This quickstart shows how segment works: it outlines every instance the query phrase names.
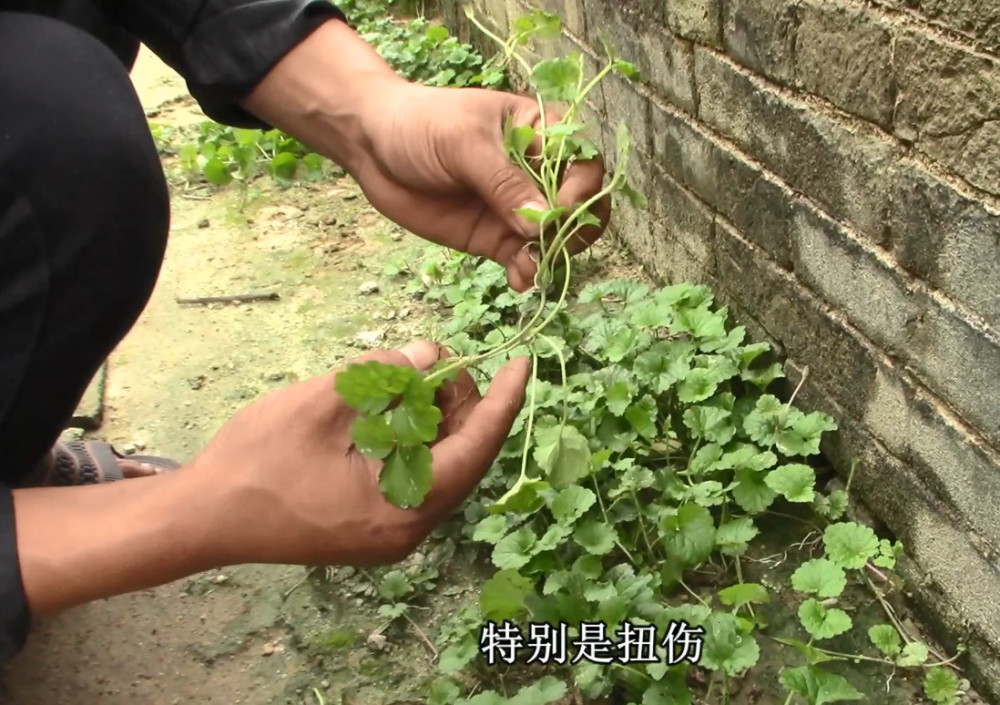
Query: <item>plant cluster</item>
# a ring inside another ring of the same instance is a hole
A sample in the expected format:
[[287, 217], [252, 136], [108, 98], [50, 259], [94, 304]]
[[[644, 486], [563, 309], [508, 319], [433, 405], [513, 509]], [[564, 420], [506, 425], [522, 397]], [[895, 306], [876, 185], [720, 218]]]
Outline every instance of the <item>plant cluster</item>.
[[[932, 657], [930, 647], [906, 633], [887, 599], [892, 569], [903, 547], [846, 518], [848, 491], [821, 492], [813, 465], [824, 433], [837, 430], [832, 418], [820, 412], [807, 413], [770, 391], [783, 372], [765, 343], [748, 342], [744, 327], [731, 327], [709, 288], [688, 283], [656, 288], [638, 281], [616, 280], [574, 284], [566, 243], [594, 218], [589, 209], [600, 197], [619, 193], [640, 207], [645, 201], [623, 180], [630, 146], [627, 129], [618, 129], [616, 172], [596, 197], [572, 211], [556, 205], [560, 180], [568, 164], [597, 154], [579, 114], [587, 94], [612, 72], [635, 79], [635, 68], [612, 53], [598, 74], [587, 81], [580, 54], [528, 64], [517, 51], [528, 40], [558, 37], [560, 18], [538, 10], [516, 21], [512, 38], [499, 41], [504, 60], [520, 62], [543, 108], [552, 101], [567, 106], [562, 119], [539, 127], [507, 125], [504, 139], [511, 159], [535, 180], [548, 202], [547, 210], [521, 212], [538, 225], [541, 250], [534, 289], [520, 296], [509, 291], [501, 267], [452, 252], [425, 268], [426, 298], [451, 308], [445, 342], [455, 355], [425, 374], [372, 362], [350, 366], [337, 376], [337, 391], [359, 414], [351, 433], [357, 448], [382, 462], [379, 485], [388, 499], [402, 507], [419, 506], [430, 486], [432, 443], [441, 419], [435, 390], [461, 369], [485, 379], [511, 356], [529, 355], [533, 363], [528, 398], [497, 461], [465, 512], [469, 538], [482, 546], [496, 572], [482, 587], [479, 603], [460, 612], [439, 636], [441, 673], [428, 692], [428, 705], [542, 705], [559, 701], [573, 688], [585, 698], [641, 705], [729, 702], [732, 685], [760, 662], [762, 638], [776, 638], [799, 663], [780, 672], [787, 704], [856, 701], [864, 697], [838, 665], [868, 662], [894, 669], [924, 669], [923, 691], [934, 704], [955, 705], [960, 692], [951, 659]], [[745, 565], [764, 519], [783, 506], [807, 510], [814, 533], [809, 555], [784, 586], [744, 579]], [[867, 653], [850, 653], [830, 647], [855, 627], [845, 591], [858, 585], [873, 592], [889, 621], [867, 629]], [[800, 638], [770, 637], [763, 608], [777, 597], [796, 603]], [[620, 657], [623, 643], [641, 632], [656, 634], [652, 660]], [[590, 654], [525, 658], [525, 654], [560, 640]], [[465, 688], [469, 672], [488, 682], [499, 671], [506, 686], [471, 694]], [[673, 658], [680, 639], [689, 658]]]

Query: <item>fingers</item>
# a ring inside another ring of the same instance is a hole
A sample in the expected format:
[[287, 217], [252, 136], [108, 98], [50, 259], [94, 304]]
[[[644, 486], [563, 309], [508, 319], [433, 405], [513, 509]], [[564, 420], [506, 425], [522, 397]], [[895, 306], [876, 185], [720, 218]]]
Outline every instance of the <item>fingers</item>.
[[[581, 205], [588, 201], [602, 190], [604, 177], [604, 162], [599, 156], [591, 160], [574, 162], [565, 175], [558, 194], [558, 205], [566, 207], [571, 215]], [[567, 244], [570, 254], [578, 254], [598, 240], [605, 230], [610, 220], [611, 210], [611, 200], [609, 196], [605, 196], [588, 209], [600, 222], [600, 226], [590, 225], [582, 227]]]
[[479, 483], [499, 453], [523, 405], [530, 368], [530, 359], [522, 357], [514, 359], [498, 371], [485, 396], [473, 407], [466, 401], [462, 406], [464, 421], [458, 429], [433, 448], [434, 464], [433, 486], [419, 511], [434, 521], [444, 518], [457, 508]]
[[412, 367], [422, 371], [429, 369], [442, 357], [442, 350], [440, 346], [430, 341], [424, 340], [418, 340], [409, 343], [398, 350], [373, 350], [358, 357], [350, 362], [359, 364], [371, 361], [375, 361], [397, 366]]

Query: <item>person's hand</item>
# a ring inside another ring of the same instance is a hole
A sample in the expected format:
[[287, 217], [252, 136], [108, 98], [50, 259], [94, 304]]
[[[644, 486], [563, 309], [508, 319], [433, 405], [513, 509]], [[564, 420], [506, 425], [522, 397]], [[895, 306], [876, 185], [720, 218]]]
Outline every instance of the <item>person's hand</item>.
[[[403, 510], [385, 500], [377, 484], [381, 463], [364, 458], [352, 445], [350, 429], [356, 414], [340, 398], [334, 387], [337, 371], [278, 390], [238, 412], [181, 472], [201, 474], [200, 484], [219, 488], [218, 516], [213, 519], [213, 542], [220, 546], [212, 564], [267, 563], [368, 565], [395, 562], [405, 557], [474, 490], [497, 456], [523, 404], [529, 369], [527, 358], [518, 358], [501, 368], [483, 398], [468, 373], [440, 389], [437, 402], [443, 413], [440, 438], [433, 446], [433, 486], [421, 507]], [[427, 370], [439, 359], [440, 347], [422, 340], [397, 351], [375, 351], [354, 361], [375, 361]]]
[[[383, 90], [372, 90], [361, 124], [371, 148], [355, 175], [368, 200], [381, 213], [422, 238], [471, 254], [485, 256], [507, 268], [509, 284], [518, 292], [530, 289], [537, 268], [528, 244], [538, 239], [538, 228], [514, 212], [524, 206], [546, 211], [545, 198], [530, 176], [510, 161], [503, 146], [504, 125], [509, 116], [515, 126], [542, 127], [540, 110], [535, 99], [503, 92], [469, 88], [440, 88], [388, 80]], [[604, 165], [600, 156], [592, 160], [575, 162], [564, 174], [557, 205], [573, 209], [597, 194], [603, 187]], [[606, 197], [590, 208], [602, 225], [583, 227], [567, 246], [572, 255], [580, 252], [600, 238], [609, 221], [612, 201]], [[563, 116], [557, 106], [546, 106], [546, 123], [557, 122]]]

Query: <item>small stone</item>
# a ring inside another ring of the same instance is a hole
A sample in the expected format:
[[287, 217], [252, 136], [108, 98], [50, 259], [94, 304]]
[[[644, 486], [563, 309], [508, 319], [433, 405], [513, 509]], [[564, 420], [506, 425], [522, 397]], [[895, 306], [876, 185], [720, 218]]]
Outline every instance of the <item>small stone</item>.
[[343, 200], [346, 201], [352, 201], [357, 199], [359, 194], [355, 193], [349, 193], [343, 195]]
[[229, 580], [228, 576], [224, 574], [220, 574], [215, 577], [213, 581], [216, 584], [224, 584]]
[[390, 234], [390, 238], [395, 241], [399, 241], [403, 239], [403, 233], [402, 233], [398, 231], [395, 231]]
[[385, 314], [384, 318], [387, 320], [392, 320], [396, 319], [398, 313], [394, 310], [392, 310]]
[[205, 218], [198, 222], [197, 227], [200, 229], [204, 229], [209, 227], [210, 223], [209, 219]]
[[400, 318], [405, 318], [409, 317], [411, 313], [411, 308], [407, 307], [400, 310], [399, 315]]
[[375, 281], [366, 281], [360, 285], [359, 290], [360, 295], [370, 295], [379, 292], [379, 284]]
[[327, 689], [331, 686], [330, 685], [329, 681], [325, 680], [322, 680], [320, 684], [323, 689]]
[[362, 331], [357, 334], [355, 339], [361, 347], [372, 348], [379, 346], [384, 339], [384, 333], [381, 331]]
[[275, 648], [273, 644], [268, 643], [263, 646], [261, 652], [264, 657], [271, 656], [275, 651]]
[[137, 449], [135, 445], [131, 443], [123, 445], [121, 449], [123, 453], [127, 455], [131, 455], [135, 453]]

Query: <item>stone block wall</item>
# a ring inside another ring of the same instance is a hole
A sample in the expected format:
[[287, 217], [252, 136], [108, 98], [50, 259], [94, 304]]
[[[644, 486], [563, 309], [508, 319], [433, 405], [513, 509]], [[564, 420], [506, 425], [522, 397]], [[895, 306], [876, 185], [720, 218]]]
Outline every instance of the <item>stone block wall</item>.
[[[560, 14], [566, 27], [557, 50], [599, 57], [602, 35], [642, 71], [638, 85], [611, 78], [592, 102], [593, 118], [605, 117], [606, 144], [619, 120], [628, 123], [636, 145], [629, 178], [649, 199], [649, 211], [617, 210], [613, 231], [660, 280], [708, 282], [752, 334], [775, 343], [796, 376], [809, 369], [799, 399], [835, 415], [841, 427], [824, 450], [842, 470], [858, 459], [854, 485], [870, 509], [909, 549], [905, 569], [940, 638], [968, 642], [975, 684], [1000, 701], [1000, 1], [984, 0], [471, 0], [478, 14], [499, 31], [534, 5]], [[452, 25], [468, 27], [452, 0], [448, 12]]]

